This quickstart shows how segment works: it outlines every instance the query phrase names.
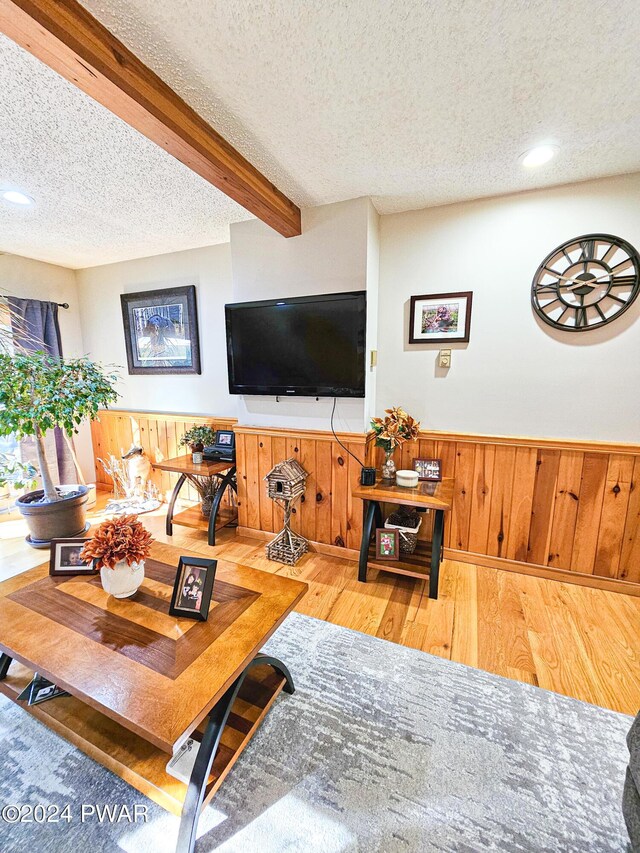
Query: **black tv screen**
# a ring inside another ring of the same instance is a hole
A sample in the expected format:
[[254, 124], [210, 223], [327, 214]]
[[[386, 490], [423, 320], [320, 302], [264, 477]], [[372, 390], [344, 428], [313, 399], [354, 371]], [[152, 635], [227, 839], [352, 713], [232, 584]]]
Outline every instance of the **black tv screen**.
[[366, 301], [365, 291], [225, 305], [226, 317], [229, 387], [230, 393], [250, 395], [291, 395], [364, 397], [365, 368]]

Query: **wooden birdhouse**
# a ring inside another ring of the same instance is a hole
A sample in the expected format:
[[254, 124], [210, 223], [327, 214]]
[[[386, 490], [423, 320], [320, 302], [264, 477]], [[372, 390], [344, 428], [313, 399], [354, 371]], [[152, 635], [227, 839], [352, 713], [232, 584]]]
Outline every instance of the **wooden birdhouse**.
[[267, 482], [268, 497], [275, 500], [289, 500], [294, 501], [304, 493], [308, 474], [304, 469], [293, 457], [275, 465], [269, 473], [264, 478]]
[[298, 560], [308, 549], [308, 543], [306, 539], [292, 530], [290, 524], [293, 505], [297, 499], [303, 495], [306, 487], [307, 472], [295, 459], [291, 458], [276, 465], [264, 478], [267, 482], [268, 496], [280, 505], [284, 512], [284, 527], [267, 546], [267, 555], [269, 559], [291, 565], [295, 565]]

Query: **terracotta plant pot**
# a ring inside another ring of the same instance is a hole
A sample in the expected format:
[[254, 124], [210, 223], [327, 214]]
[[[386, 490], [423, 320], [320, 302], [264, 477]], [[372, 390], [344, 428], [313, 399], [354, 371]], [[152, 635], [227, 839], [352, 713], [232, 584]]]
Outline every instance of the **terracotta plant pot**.
[[81, 535], [85, 532], [86, 520], [86, 507], [89, 489], [85, 486], [79, 485], [72, 488], [79, 493], [55, 502], [37, 503], [44, 495], [43, 490], [36, 490], [23, 495], [16, 500], [16, 505], [20, 512], [26, 519], [30, 534], [27, 541], [35, 547], [47, 547], [53, 538], [69, 538]]
[[134, 563], [130, 566], [124, 561], [120, 561], [112, 568], [103, 566], [100, 570], [101, 581], [104, 591], [118, 599], [122, 599], [134, 596], [144, 579], [144, 561]]
[[204, 445], [201, 443], [197, 444], [191, 445], [192, 457], [192, 462], [195, 464], [201, 464], [203, 461], [203, 455]]

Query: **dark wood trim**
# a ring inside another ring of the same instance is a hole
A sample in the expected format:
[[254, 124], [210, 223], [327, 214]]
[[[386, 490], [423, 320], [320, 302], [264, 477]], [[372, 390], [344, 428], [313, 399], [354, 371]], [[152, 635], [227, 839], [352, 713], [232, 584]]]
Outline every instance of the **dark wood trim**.
[[301, 235], [301, 217], [299, 208], [238, 152], [165, 83], [75, 0], [0, 0], [0, 31], [129, 124], [285, 237]]

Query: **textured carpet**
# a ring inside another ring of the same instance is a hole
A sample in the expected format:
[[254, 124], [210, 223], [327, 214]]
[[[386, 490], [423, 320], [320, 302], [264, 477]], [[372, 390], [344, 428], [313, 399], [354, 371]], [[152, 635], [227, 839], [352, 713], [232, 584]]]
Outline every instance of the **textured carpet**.
[[[544, 851], [586, 853], [627, 850], [627, 839], [620, 804], [627, 760], [625, 737], [631, 718], [293, 613], [270, 641], [267, 648], [289, 664], [298, 689], [294, 696], [281, 696], [200, 822], [199, 851], [338, 853], [342, 851]], [[48, 825], [0, 823], [0, 851], [118, 851], [162, 853], [173, 850], [178, 821], [0, 696], [0, 807], [9, 803], [71, 804], [72, 822]], [[94, 818], [80, 824], [80, 803], [148, 804], [148, 823], [100, 823]]]

